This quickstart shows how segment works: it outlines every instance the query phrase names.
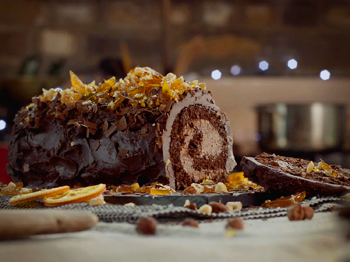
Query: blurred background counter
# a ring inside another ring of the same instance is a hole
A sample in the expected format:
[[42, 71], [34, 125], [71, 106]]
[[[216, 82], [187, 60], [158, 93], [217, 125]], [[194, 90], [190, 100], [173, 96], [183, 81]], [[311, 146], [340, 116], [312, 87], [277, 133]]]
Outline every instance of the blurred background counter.
[[[283, 1], [271, 0], [208, 0], [204, 1], [164, 0], [112, 0], [61, 1], [19, 0], [1, 0], [0, 5], [0, 112], [0, 139], [5, 147], [10, 135], [13, 117], [20, 107], [29, 104], [32, 96], [41, 93], [42, 88], [69, 88], [69, 70], [73, 71], [86, 83], [94, 80], [98, 82], [112, 75], [118, 78], [124, 77], [127, 71], [134, 66], [149, 66], [164, 74], [173, 72], [190, 80], [196, 79], [207, 84], [220, 108], [226, 113], [232, 126], [235, 145], [235, 153], [238, 159], [244, 155], [254, 155], [266, 149], [266, 138], [260, 128], [272, 123], [259, 121], [257, 106], [276, 104], [294, 105], [299, 104], [307, 105], [324, 103], [343, 106], [344, 117], [335, 114], [329, 125], [340, 125], [338, 133], [340, 146], [314, 149], [282, 150], [284, 153], [317, 160], [321, 157], [326, 161], [350, 167], [349, 147], [350, 59], [350, 1], [289, 0]], [[307, 116], [320, 127], [321, 117]], [[306, 124], [302, 128], [304, 138], [310, 133]], [[270, 131], [270, 138], [277, 135]]]

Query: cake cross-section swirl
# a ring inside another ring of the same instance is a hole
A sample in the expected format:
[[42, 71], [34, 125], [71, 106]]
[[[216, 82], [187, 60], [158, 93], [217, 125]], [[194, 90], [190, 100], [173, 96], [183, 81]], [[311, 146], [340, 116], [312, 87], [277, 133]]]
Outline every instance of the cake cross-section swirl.
[[10, 142], [7, 168], [8, 173], [15, 182], [23, 182], [25, 186], [33, 187], [89, 185], [103, 183], [110, 185], [116, 185], [138, 183], [142, 185], [155, 182], [167, 184], [176, 189], [184, 188], [208, 178], [216, 182], [227, 180], [227, 175], [236, 165], [232, 150], [232, 133], [227, 118], [216, 105], [210, 93], [205, 91], [206, 85], [197, 81], [189, 82], [171, 73], [164, 76], [148, 67], [136, 67], [129, 72], [125, 78], [117, 81], [114, 77], [99, 84], [83, 84], [77, 76], [71, 72], [72, 87], [64, 90], [57, 89], [43, 90], [43, 94], [33, 98], [31, 104], [21, 109], [16, 116]]

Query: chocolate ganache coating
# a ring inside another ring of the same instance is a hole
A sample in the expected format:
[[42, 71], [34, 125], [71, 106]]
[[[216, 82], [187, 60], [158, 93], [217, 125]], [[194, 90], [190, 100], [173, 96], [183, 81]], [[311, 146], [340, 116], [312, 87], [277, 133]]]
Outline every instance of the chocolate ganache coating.
[[329, 165], [332, 174], [327, 175], [327, 171], [316, 163], [314, 168], [312, 170], [308, 170], [310, 161], [298, 158], [288, 157], [265, 153], [262, 153], [254, 158], [252, 157], [244, 157], [240, 163], [246, 177], [264, 187], [266, 191], [272, 191], [279, 192], [285, 195], [295, 194], [297, 192], [305, 191], [310, 195], [340, 195], [350, 191], [350, 170], [341, 167], [336, 165]]
[[[63, 91], [50, 90], [38, 97], [33, 97], [33, 103], [19, 111], [15, 118], [9, 148], [7, 172], [15, 182], [22, 181], [27, 187], [48, 187], [66, 185], [88, 185], [102, 183], [109, 185], [131, 184], [137, 182], [141, 185], [155, 182], [169, 184], [173, 187], [179, 188], [199, 179], [189, 179], [182, 176], [193, 176], [183, 171], [181, 175], [169, 169], [168, 157], [164, 158], [164, 143], [167, 150], [171, 147], [172, 139], [167, 136], [164, 142], [163, 133], [171, 134], [172, 124], [178, 117], [178, 113], [172, 113], [173, 109], [180, 112], [190, 105], [200, 105], [197, 97], [205, 97], [208, 105], [198, 111], [199, 115], [193, 118], [200, 119], [206, 109], [211, 111], [211, 117], [218, 115], [217, 126], [222, 137], [221, 156], [224, 160], [219, 161], [220, 174], [215, 174], [215, 180], [224, 179], [235, 164], [232, 152], [232, 138], [227, 119], [216, 107], [209, 93], [196, 84], [192, 86], [181, 78], [183, 89], [176, 89], [171, 85], [178, 80], [171, 75], [164, 77], [150, 68], [134, 68], [125, 79], [118, 82], [110, 79], [98, 85], [84, 85], [72, 74], [72, 89]], [[151, 78], [153, 86], [145, 91], [145, 82]], [[199, 170], [205, 174], [212, 175], [213, 171]], [[185, 183], [174, 182], [180, 179], [189, 181]], [[208, 169], [219, 168], [216, 164]], [[196, 154], [192, 147], [191, 155]], [[139, 90], [133, 93], [136, 86]]]

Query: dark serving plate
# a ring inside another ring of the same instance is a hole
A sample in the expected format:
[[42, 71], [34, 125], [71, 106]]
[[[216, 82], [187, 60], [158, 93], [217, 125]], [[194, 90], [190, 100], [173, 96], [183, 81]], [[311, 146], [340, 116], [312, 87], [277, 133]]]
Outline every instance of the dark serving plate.
[[238, 201], [242, 202], [243, 207], [254, 206], [259, 206], [263, 203], [268, 199], [273, 200], [281, 196], [275, 193], [257, 192], [246, 192], [242, 193], [237, 193], [215, 194], [187, 195], [178, 194], [164, 195], [104, 195], [104, 198], [107, 203], [114, 204], [120, 204], [133, 203], [136, 205], [150, 205], [154, 204], [161, 205], [168, 205], [172, 204], [175, 206], [183, 206], [186, 200], [188, 200], [192, 203], [194, 203], [199, 207], [212, 201], [219, 202], [225, 204], [232, 201]]

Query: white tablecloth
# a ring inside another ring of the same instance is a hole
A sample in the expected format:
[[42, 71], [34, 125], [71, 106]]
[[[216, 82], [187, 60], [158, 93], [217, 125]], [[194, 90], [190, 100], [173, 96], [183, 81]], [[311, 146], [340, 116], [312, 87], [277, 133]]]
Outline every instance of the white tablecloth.
[[245, 229], [230, 238], [226, 237], [224, 227], [227, 222], [223, 221], [208, 223], [201, 223], [199, 229], [186, 227], [179, 225], [157, 225], [157, 236], [140, 236], [135, 231], [135, 225], [124, 223], [100, 223], [92, 230], [76, 233], [35, 236], [25, 239], [0, 242], [0, 262], [59, 262], [72, 261], [76, 262], [133, 261], [171, 262], [176, 261], [259, 261], [344, 261], [350, 246], [342, 236], [342, 229], [335, 213], [317, 213], [312, 220], [290, 222], [286, 217], [274, 218], [266, 220], [245, 220]]

